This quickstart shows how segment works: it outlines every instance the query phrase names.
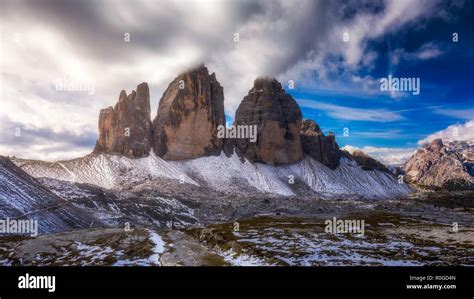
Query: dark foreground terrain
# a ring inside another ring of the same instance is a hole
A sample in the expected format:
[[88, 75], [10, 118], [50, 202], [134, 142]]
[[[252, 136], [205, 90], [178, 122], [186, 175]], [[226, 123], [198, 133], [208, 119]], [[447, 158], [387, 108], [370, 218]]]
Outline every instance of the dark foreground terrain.
[[[474, 223], [473, 219], [474, 201], [471, 192], [426, 192], [413, 195], [409, 198], [393, 200], [312, 200], [280, 199], [215, 200], [210, 199], [199, 205], [192, 200], [177, 201], [161, 207], [170, 213], [159, 213], [161, 218], [153, 225], [143, 225], [146, 221], [131, 222], [131, 226], [113, 225], [106, 227], [95, 227], [39, 236], [35, 238], [19, 236], [0, 237], [0, 265], [55, 265], [60, 266], [79, 265], [136, 266], [213, 265], [298, 265], [302, 266], [363, 265], [474, 265]], [[365, 220], [364, 234], [346, 233], [335, 234], [325, 232], [325, 221], [334, 217], [344, 219]], [[181, 209], [183, 213], [172, 213], [173, 209]], [[237, 209], [241, 214], [234, 214]]]

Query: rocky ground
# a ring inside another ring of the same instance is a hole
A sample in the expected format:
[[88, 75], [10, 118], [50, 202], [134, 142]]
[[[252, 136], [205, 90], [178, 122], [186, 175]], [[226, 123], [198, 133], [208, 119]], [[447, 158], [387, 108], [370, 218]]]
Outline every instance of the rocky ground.
[[[472, 215], [474, 204], [474, 195], [465, 192], [449, 193], [438, 192], [415, 194], [408, 198], [387, 201], [361, 200], [335, 200], [276, 198], [253, 198], [237, 199], [224, 196], [218, 201], [200, 191], [201, 197], [189, 197], [184, 190], [181, 198], [177, 198], [174, 204], [167, 203], [164, 193], [161, 208], [171, 211], [179, 207], [192, 216], [189, 221], [173, 222], [176, 218], [157, 212], [163, 218], [149, 226], [146, 221], [133, 222], [130, 229], [118, 221], [112, 228], [93, 228], [40, 236], [36, 238], [16, 236], [1, 237], [0, 248], [0, 265], [105, 265], [109, 266], [240, 265], [289, 265], [312, 266], [343, 265], [474, 265], [474, 221]], [[344, 219], [359, 219], [365, 221], [365, 235], [326, 233], [324, 221], [333, 217]], [[146, 205], [145, 197], [137, 206]], [[122, 221], [133, 219], [125, 217]]]

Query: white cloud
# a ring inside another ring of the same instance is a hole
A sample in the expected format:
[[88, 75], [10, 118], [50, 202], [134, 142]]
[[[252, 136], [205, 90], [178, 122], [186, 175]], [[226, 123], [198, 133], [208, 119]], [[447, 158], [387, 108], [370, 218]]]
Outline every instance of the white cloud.
[[0, 151], [3, 155], [10, 156], [14, 156], [18, 158], [51, 161], [57, 161], [70, 159], [74, 157], [81, 157], [91, 153], [91, 148], [82, 148], [72, 147], [67, 143], [59, 143], [48, 141], [49, 142], [35, 144], [31, 145], [27, 148], [19, 146], [12, 146], [0, 145]]
[[[389, 33], [395, 32], [406, 26], [412, 25], [431, 17], [444, 15], [444, 11], [439, 7], [440, 1], [423, 0], [421, 1], [399, 0], [380, 1], [384, 4], [378, 11], [363, 12], [356, 14], [351, 18], [343, 19], [333, 23], [323, 46], [318, 44], [314, 47], [315, 51], [308, 52], [305, 58], [286, 71], [285, 77], [296, 79], [304, 84], [315, 85], [319, 87], [347, 88], [347, 79], [355, 75], [360, 68], [370, 66], [375, 57], [368, 47], [369, 42]], [[354, 9], [354, 5], [360, 5], [357, 1], [348, 1], [345, 6], [339, 2], [339, 11]], [[311, 70], [317, 73], [317, 82], [311, 82], [304, 77], [305, 70]], [[428, 46], [419, 53], [419, 57], [428, 57], [437, 53]], [[343, 42], [343, 33], [349, 33], [349, 42]], [[372, 85], [374, 94], [379, 92], [379, 85]], [[351, 89], [358, 90], [365, 85], [354, 85]]]
[[460, 110], [454, 109], [437, 109], [433, 112], [441, 115], [445, 115], [460, 119], [469, 120], [474, 118], [474, 109], [464, 109]]
[[[386, 165], [402, 165], [412, 156], [417, 149], [415, 148], [401, 148], [379, 147], [365, 146], [360, 148], [355, 146], [347, 145], [342, 148], [342, 149], [352, 153], [356, 150], [360, 150], [376, 159]], [[432, 141], [439, 138], [448, 141], [458, 140], [459, 141], [474, 140], [474, 120], [462, 124], [452, 125], [445, 129], [432, 134], [417, 142], [419, 145], [423, 145], [424, 143]], [[454, 135], [457, 130], [457, 136]], [[369, 137], [371, 133], [367, 133]]]
[[434, 133], [421, 140], [418, 141], [418, 144], [421, 145], [432, 141], [436, 139], [441, 139], [445, 141], [461, 141], [474, 140], [474, 119], [463, 124], [458, 124], [452, 125], [440, 131]]
[[352, 136], [369, 138], [374, 139], [394, 139], [401, 138], [407, 136], [400, 130], [393, 129], [389, 130], [377, 131], [373, 130], [356, 132], [352, 132]]
[[430, 59], [435, 58], [439, 56], [443, 53], [438, 46], [434, 45], [435, 44], [431, 42], [422, 46], [414, 55], [418, 58], [422, 60]]
[[393, 65], [397, 65], [403, 60], [408, 61], [425, 60], [432, 59], [438, 57], [443, 54], [443, 53], [439, 46], [432, 42], [430, 42], [423, 45], [418, 49], [416, 51], [410, 52], [405, 51], [405, 49], [398, 48], [394, 50], [391, 54], [390, 61]]
[[300, 106], [310, 108], [321, 110], [328, 114], [330, 116], [337, 119], [359, 121], [384, 122], [388, 122], [397, 121], [405, 118], [396, 111], [392, 111], [384, 109], [367, 109], [353, 108], [331, 104], [322, 103], [309, 100], [301, 100], [297, 99], [297, 102]]
[[[57, 133], [74, 132], [79, 135], [86, 131], [97, 130], [97, 120], [100, 109], [115, 104], [122, 88], [129, 92], [142, 82], [150, 83], [153, 117], [157, 109], [158, 101], [171, 80], [181, 71], [202, 62], [207, 65], [224, 87], [226, 113], [232, 115], [250, 88], [254, 79], [259, 76], [274, 76], [285, 82], [295, 80], [297, 86], [316, 87], [321, 89], [364, 93], [379, 92], [375, 79], [369, 76], [359, 77], [357, 70], [362, 67], [369, 69], [377, 58], [376, 53], [366, 48], [369, 41], [413, 23], [422, 22], [425, 18], [441, 13], [437, 9], [439, 1], [395, 1], [389, 0], [374, 4], [380, 9], [365, 9], [348, 18], [341, 11], [354, 10], [359, 3], [355, 1], [342, 2], [302, 0], [288, 1], [110, 1], [69, 1], [51, 2], [28, 0], [3, 2], [0, 25], [3, 29], [0, 79], [2, 84], [1, 104], [3, 113], [15, 122], [41, 129], [50, 129]], [[95, 95], [88, 95], [83, 92], [64, 93], [54, 90], [54, 81], [67, 75], [95, 82]], [[342, 118], [345, 111], [351, 118], [373, 121], [390, 121], [402, 119], [399, 114], [380, 109], [372, 112], [385, 114], [381, 116], [369, 114], [364, 110], [330, 107], [332, 114]], [[346, 44], [342, 40], [343, 31], [350, 33], [350, 41]], [[304, 76], [311, 71], [317, 72], [317, 80]], [[22, 152], [37, 155], [34, 148], [30, 147]], [[124, 42], [124, 33], [130, 33], [131, 42]], [[240, 33], [240, 42], [234, 43], [234, 33]]]

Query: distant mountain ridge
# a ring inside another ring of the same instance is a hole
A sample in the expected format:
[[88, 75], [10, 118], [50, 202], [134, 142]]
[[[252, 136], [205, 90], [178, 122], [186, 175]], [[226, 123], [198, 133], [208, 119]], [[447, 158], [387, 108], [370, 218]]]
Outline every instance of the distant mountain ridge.
[[419, 149], [415, 153], [405, 164], [405, 179], [409, 182], [428, 187], [442, 188], [450, 190], [474, 190], [474, 141], [445, 141], [437, 139], [426, 144]]

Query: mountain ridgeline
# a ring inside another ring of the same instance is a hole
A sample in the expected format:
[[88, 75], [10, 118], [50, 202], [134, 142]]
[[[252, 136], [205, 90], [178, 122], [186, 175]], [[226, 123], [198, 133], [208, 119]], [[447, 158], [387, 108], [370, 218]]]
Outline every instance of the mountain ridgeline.
[[315, 121], [307, 119], [303, 121], [301, 109], [293, 98], [275, 78], [257, 78], [237, 109], [232, 126], [226, 125], [224, 110], [224, 91], [215, 74], [210, 74], [206, 66], [202, 65], [176, 76], [169, 85], [160, 99], [156, 117], [152, 120], [150, 116], [150, 93], [147, 83], [141, 83], [129, 94], [122, 90], [115, 106], [101, 110], [99, 118], [99, 137], [93, 152], [86, 156], [71, 160], [54, 162], [16, 159], [12, 161], [33, 177], [87, 184], [111, 190], [127, 190], [131, 188], [154, 188], [168, 180], [179, 181], [178, 185], [171, 188], [173, 192], [181, 188], [207, 188], [216, 192], [222, 192], [250, 196], [270, 194], [274, 196], [290, 196], [326, 198], [392, 198], [405, 196], [411, 188], [399, 180], [384, 167], [368, 156], [359, 156], [340, 150], [333, 133], [325, 135]]
[[451, 190], [474, 190], [474, 145], [472, 141], [444, 141], [440, 139], [436, 139], [428, 143], [424, 144], [405, 164], [405, 169], [406, 173], [405, 178], [408, 182], [417, 184], [421, 186]]
[[[296, 101], [285, 91], [277, 80], [269, 78], [257, 78], [237, 109], [233, 125], [226, 128], [224, 109], [224, 92], [214, 73], [210, 74], [204, 65], [178, 75], [171, 83], [160, 98], [156, 119], [150, 120], [150, 92], [147, 83], [141, 83], [129, 94], [122, 90], [115, 106], [101, 110], [99, 118], [99, 136], [92, 154], [70, 160], [52, 162], [0, 157], [0, 216], [16, 219], [29, 218], [40, 221], [39, 234], [94, 227], [118, 227], [127, 222], [140, 227], [165, 227], [169, 225], [181, 228], [233, 221], [258, 215], [302, 215], [338, 213], [341, 209], [336, 203], [340, 200], [381, 199], [404, 198], [414, 190], [407, 182], [416, 182], [420, 185], [450, 186], [454, 189], [472, 186], [473, 153], [471, 144], [459, 143], [450, 145], [437, 142], [417, 152], [407, 164], [406, 182], [396, 177], [381, 163], [360, 151], [348, 152], [339, 148], [334, 133], [324, 134], [316, 121], [302, 118], [302, 113]], [[239, 128], [232, 134], [228, 134], [230, 128]], [[332, 201], [327, 206], [321, 199]], [[226, 133], [221, 135], [224, 126]]]
[[254, 84], [237, 109], [233, 126], [256, 126], [257, 137], [255, 141], [245, 138], [230, 139], [218, 138], [218, 127], [225, 126], [224, 97], [223, 88], [217, 80], [215, 73], [210, 74], [206, 66], [202, 65], [177, 76], [169, 85], [160, 100], [157, 114], [154, 120], [150, 120], [150, 97], [147, 83], [141, 83], [128, 97], [125, 91], [121, 91], [118, 102], [115, 106], [101, 110], [99, 120], [99, 137], [94, 150], [96, 154], [104, 153], [121, 155], [131, 158], [142, 158], [148, 156], [150, 151], [165, 160], [185, 160], [208, 156], [218, 155], [223, 151], [228, 155], [235, 154], [250, 161], [273, 165], [288, 165], [301, 161], [305, 153], [333, 170], [337, 167], [342, 156], [333, 134], [325, 136], [317, 124], [312, 120], [303, 120], [300, 108], [290, 94], [286, 93], [282, 86], [275, 78], [256, 78]]

